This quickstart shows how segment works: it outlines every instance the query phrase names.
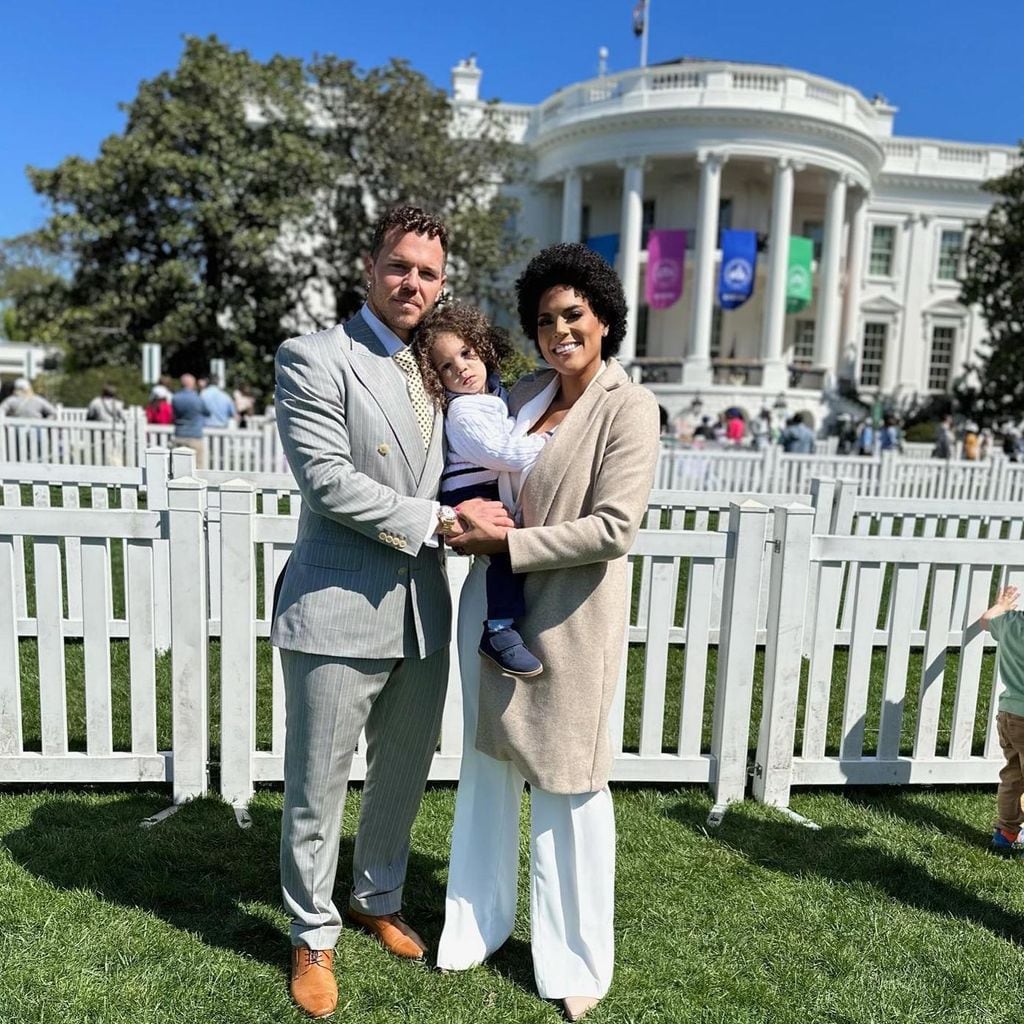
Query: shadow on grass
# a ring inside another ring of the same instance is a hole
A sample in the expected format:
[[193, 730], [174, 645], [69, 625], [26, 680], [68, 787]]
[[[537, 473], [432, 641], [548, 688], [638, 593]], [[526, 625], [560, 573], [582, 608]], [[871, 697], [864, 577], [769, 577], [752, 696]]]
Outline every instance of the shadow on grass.
[[954, 837], [970, 846], [987, 849], [990, 837], [989, 831], [982, 830], [960, 819], [924, 802], [908, 793], [900, 792], [881, 794], [864, 791], [853, 791], [846, 796], [850, 803], [869, 810], [883, 810], [918, 828], [929, 827], [948, 837]]
[[[285, 972], [289, 971], [289, 942], [278, 882], [280, 811], [256, 802], [250, 807], [254, 825], [247, 832], [238, 828], [229, 806], [214, 800], [196, 800], [153, 829], [143, 830], [138, 824], [164, 804], [149, 793], [95, 804], [73, 799], [53, 799], [37, 809], [28, 825], [5, 836], [3, 842], [13, 859], [33, 875], [59, 889], [92, 891], [98, 899], [152, 914], [179, 929], [196, 934], [203, 942], [265, 962]], [[444, 902], [443, 862], [414, 852], [409, 861], [406, 910], [412, 920], [428, 908], [439, 922]], [[353, 839], [342, 837], [335, 900], [343, 907], [349, 879]]]
[[[755, 865], [801, 878], [816, 876], [837, 884], [869, 886], [903, 905], [943, 917], [954, 916], [985, 928], [998, 937], [1024, 946], [1024, 918], [1000, 905], [932, 875], [922, 863], [871, 844], [872, 838], [869, 829], [825, 825], [818, 831], [803, 828], [785, 819], [758, 818], [755, 822], [739, 814], [728, 815], [722, 825], [710, 834], [705, 827], [706, 807], [688, 800], [669, 809], [669, 815], [686, 827], [719, 842]], [[926, 820], [935, 825], [944, 824], [947, 816], [905, 803], [902, 811], [892, 805], [898, 801], [886, 800], [883, 807], [912, 822]], [[880, 806], [866, 797], [853, 797], [851, 804], [870, 809]], [[977, 845], [977, 835], [972, 833], [971, 842]]]

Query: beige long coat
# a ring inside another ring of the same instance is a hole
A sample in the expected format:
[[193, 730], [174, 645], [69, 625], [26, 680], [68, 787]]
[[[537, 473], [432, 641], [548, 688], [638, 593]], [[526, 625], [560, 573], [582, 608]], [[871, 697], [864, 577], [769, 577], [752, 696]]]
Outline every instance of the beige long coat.
[[[545, 664], [544, 673], [532, 679], [511, 678], [486, 659], [481, 663], [480, 704], [476, 744], [480, 751], [496, 759], [512, 761], [530, 784], [553, 793], [597, 792], [607, 784], [611, 761], [607, 722], [621, 667], [626, 626], [627, 555], [645, 512], [659, 450], [659, 410], [652, 393], [630, 381], [621, 366], [612, 359], [564, 418], [524, 483], [520, 497], [524, 527], [508, 534], [513, 571], [526, 573], [525, 594], [527, 612], [519, 627], [530, 650]], [[513, 414], [551, 382], [553, 371], [544, 371], [523, 380], [512, 390], [511, 407]]]

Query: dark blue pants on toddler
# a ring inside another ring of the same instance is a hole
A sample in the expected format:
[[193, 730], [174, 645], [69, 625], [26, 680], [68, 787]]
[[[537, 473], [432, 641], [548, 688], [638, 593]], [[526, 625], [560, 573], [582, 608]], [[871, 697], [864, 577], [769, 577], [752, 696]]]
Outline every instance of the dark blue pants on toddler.
[[[525, 677], [537, 675], [543, 670], [543, 666], [526, 647], [519, 632], [510, 625], [495, 626], [496, 623], [515, 621], [525, 615], [524, 577], [513, 572], [509, 554], [502, 552], [489, 555], [489, 562], [485, 577], [487, 606], [485, 626], [479, 649], [481, 654], [493, 661], [509, 674]], [[472, 498], [500, 501], [497, 482], [476, 485], [442, 491], [438, 499], [448, 505], [455, 506]]]

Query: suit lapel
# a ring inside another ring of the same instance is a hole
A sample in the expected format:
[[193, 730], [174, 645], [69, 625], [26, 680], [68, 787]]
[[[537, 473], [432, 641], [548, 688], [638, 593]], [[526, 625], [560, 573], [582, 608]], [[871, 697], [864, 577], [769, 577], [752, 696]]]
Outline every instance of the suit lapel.
[[596, 422], [595, 412], [605, 400], [608, 391], [628, 379], [620, 365], [612, 359], [609, 364], [566, 414], [523, 485], [520, 501], [521, 507], [534, 509], [536, 524], [545, 524], [562, 479], [574, 464], [574, 453], [588, 450], [584, 441]]
[[517, 416], [524, 406], [547, 387], [551, 382], [554, 376], [554, 371], [540, 371], [518, 382], [513, 387], [509, 399], [509, 407], [512, 415]]
[[[440, 409], [436, 409], [434, 418], [433, 429], [430, 445], [426, 452], [423, 470], [419, 478], [415, 496], [434, 499], [436, 495], [437, 483], [443, 470], [444, 462], [444, 416]], [[422, 441], [420, 437], [420, 446], [422, 449]], [[419, 435], [417, 423], [417, 434]]]
[[[418, 481], [422, 477], [427, 455], [414, 410], [408, 396], [405, 377], [401, 369], [387, 353], [380, 341], [361, 315], [357, 314], [343, 326], [352, 343], [352, 369], [394, 429], [397, 442], [410, 468]], [[437, 419], [436, 415], [431, 450], [438, 434]]]

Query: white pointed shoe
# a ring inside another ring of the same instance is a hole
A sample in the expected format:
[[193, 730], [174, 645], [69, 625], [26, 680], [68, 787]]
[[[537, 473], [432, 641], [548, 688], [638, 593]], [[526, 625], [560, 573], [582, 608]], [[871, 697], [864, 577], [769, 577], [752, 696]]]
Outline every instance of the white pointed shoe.
[[562, 1000], [565, 1015], [568, 1020], [573, 1022], [578, 1021], [587, 1013], [597, 1005], [600, 1001], [598, 997], [578, 996], [566, 997]]

